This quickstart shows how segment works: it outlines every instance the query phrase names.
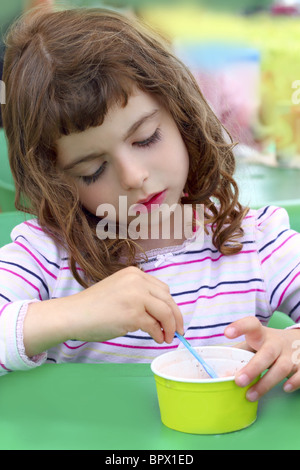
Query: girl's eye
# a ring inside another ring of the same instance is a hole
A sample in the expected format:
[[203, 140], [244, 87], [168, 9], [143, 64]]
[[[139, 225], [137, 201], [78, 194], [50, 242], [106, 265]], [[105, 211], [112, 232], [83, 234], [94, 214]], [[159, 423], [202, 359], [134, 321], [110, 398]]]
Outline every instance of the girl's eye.
[[106, 166], [106, 163], [108, 162], [104, 162], [98, 169], [94, 174], [87, 176], [80, 176], [79, 179], [83, 181], [86, 185], [89, 185], [97, 181], [98, 179], [104, 171]]
[[146, 148], [157, 142], [161, 140], [161, 133], [159, 127], [149, 138], [143, 141], [137, 142], [134, 143], [134, 145], [138, 147], [142, 147]]
[[[134, 145], [141, 148], [145, 148], [149, 147], [157, 142], [161, 140], [161, 133], [159, 127], [149, 138], [144, 140], [145, 141], [136, 142], [132, 145]], [[105, 170], [106, 164], [108, 162], [104, 162], [98, 169], [94, 174], [87, 176], [79, 176], [78, 178], [82, 181], [87, 185], [89, 185], [95, 183], [99, 178]]]

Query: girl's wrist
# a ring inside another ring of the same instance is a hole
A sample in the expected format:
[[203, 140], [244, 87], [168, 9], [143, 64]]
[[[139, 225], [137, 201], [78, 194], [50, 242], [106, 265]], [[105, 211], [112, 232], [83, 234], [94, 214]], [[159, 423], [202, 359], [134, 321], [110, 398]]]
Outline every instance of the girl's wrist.
[[70, 338], [68, 334], [68, 325], [65, 298], [61, 298], [32, 303], [28, 305], [27, 313], [24, 319], [23, 328], [23, 335], [24, 349], [26, 354], [29, 358], [40, 354], [46, 351], [50, 348], [68, 340]]
[[[27, 364], [31, 365], [33, 362], [39, 365], [45, 360], [47, 355], [43, 353], [30, 357], [27, 356], [25, 352], [23, 333], [24, 320], [26, 316], [28, 309], [29, 303], [24, 303], [19, 312], [16, 326], [16, 330], [17, 348], [21, 359]], [[36, 301], [38, 300], [33, 300]]]

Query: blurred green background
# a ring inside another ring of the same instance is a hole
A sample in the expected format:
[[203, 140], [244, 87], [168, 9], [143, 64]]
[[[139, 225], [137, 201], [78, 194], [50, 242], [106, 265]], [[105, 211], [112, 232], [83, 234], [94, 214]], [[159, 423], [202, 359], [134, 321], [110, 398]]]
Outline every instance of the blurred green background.
[[190, 0], [186, 1], [180, 0], [109, 0], [100, 2], [96, 0], [69, 0], [68, 3], [72, 5], [81, 6], [88, 6], [101, 4], [119, 8], [131, 6], [132, 7], [141, 8], [145, 6], [166, 6], [173, 7], [178, 5], [183, 6], [189, 4], [193, 4], [202, 7], [208, 7], [220, 11], [220, 10], [234, 12], [238, 12], [248, 10], [252, 11], [256, 8], [269, 8], [274, 2], [271, 0], [198, 0]]

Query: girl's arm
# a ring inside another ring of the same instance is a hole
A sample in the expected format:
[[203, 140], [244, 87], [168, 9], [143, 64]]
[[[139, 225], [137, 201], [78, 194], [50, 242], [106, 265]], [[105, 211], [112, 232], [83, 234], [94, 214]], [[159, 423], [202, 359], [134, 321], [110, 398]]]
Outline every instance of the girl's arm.
[[104, 280], [83, 291], [67, 297], [39, 302], [30, 303], [24, 322], [23, 334], [25, 351], [29, 358], [43, 352], [51, 347], [68, 340], [73, 339], [91, 342], [99, 342], [121, 336], [140, 329], [148, 333], [157, 343], [172, 342], [176, 330], [183, 334], [183, 320], [180, 310], [170, 294], [168, 286], [162, 282], [134, 267], [122, 269]]
[[68, 340], [68, 328], [66, 320], [66, 313], [69, 307], [68, 297], [64, 298], [48, 300], [40, 302], [35, 302], [28, 304], [27, 311], [24, 321], [23, 328], [23, 339], [26, 356], [30, 358], [48, 350], [50, 348]]
[[40, 364], [46, 359], [46, 355], [41, 354], [50, 348], [68, 340], [101, 341], [124, 335], [128, 332], [140, 329], [148, 333], [159, 343], [172, 341], [176, 329], [183, 334], [183, 321], [180, 311], [170, 294], [168, 286], [162, 282], [136, 268], [126, 268], [85, 290], [77, 282], [70, 273], [67, 253], [52, 240], [41, 228], [36, 220], [29, 220], [16, 227], [11, 234], [13, 242], [0, 249], [0, 376], [12, 370], [27, 370]]

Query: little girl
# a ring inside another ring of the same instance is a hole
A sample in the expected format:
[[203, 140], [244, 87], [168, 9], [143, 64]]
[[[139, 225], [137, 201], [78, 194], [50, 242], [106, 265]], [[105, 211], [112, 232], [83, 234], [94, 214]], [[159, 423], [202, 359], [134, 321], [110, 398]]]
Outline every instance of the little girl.
[[[0, 249], [0, 359], [2, 372], [31, 369], [45, 362], [150, 362], [155, 356], [180, 346], [174, 331], [184, 334], [193, 345], [236, 344], [244, 339], [242, 346], [257, 352], [254, 358], [235, 379], [238, 385], [245, 386], [268, 367], [268, 372], [248, 393], [248, 400], [256, 400], [289, 374], [284, 390], [290, 391], [300, 387], [300, 371], [292, 358], [295, 344], [300, 338], [299, 329], [276, 330], [266, 327], [274, 310], [282, 310], [297, 323], [300, 317], [300, 236], [290, 229], [286, 212], [276, 206], [254, 211], [241, 206], [238, 200], [238, 189], [233, 177], [234, 170], [233, 143], [208, 105], [189, 70], [173, 55], [167, 44], [152, 31], [136, 21], [113, 12], [99, 9], [55, 11], [37, 12], [26, 16], [15, 24], [8, 35], [4, 69], [7, 102], [2, 108], [11, 166], [16, 186], [16, 207], [37, 217], [16, 226], [12, 233], [12, 243]], [[192, 208], [192, 234], [176, 230], [187, 224], [176, 216], [186, 207]], [[170, 222], [168, 235], [163, 237], [162, 228]], [[105, 224], [116, 229], [105, 233]]]

